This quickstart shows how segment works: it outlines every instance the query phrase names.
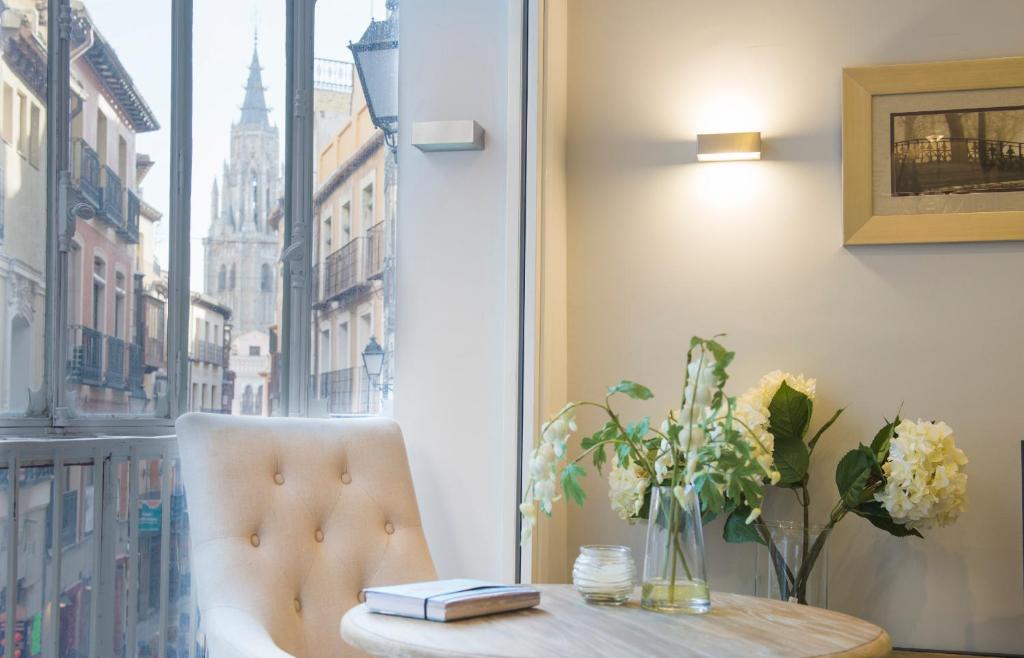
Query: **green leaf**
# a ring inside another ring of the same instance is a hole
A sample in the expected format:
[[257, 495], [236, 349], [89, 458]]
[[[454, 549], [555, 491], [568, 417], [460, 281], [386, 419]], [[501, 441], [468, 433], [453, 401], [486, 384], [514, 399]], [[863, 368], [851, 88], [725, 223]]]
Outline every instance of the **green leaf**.
[[860, 448], [850, 451], [842, 458], [837, 466], [836, 475], [836, 484], [840, 497], [847, 508], [856, 508], [861, 502], [861, 497], [870, 476], [875, 465], [875, 461], [869, 452]]
[[602, 469], [607, 460], [607, 457], [604, 444], [597, 448], [596, 448], [592, 454], [592, 459], [594, 466], [598, 469], [599, 474], [603, 474]]
[[781, 476], [779, 484], [783, 486], [796, 486], [803, 482], [809, 467], [809, 452], [806, 445], [799, 439], [776, 437], [773, 454], [774, 462]]
[[625, 443], [616, 444], [616, 452], [618, 459], [618, 466], [624, 468], [628, 463], [630, 451], [630, 446]]
[[653, 393], [646, 387], [637, 383], [627, 380], [623, 380], [608, 389], [609, 396], [619, 393], [623, 393], [634, 399], [645, 400], [653, 398]]
[[752, 510], [746, 506], [741, 506], [731, 513], [726, 520], [723, 530], [723, 538], [730, 543], [735, 543], [754, 542], [766, 545], [755, 524], [747, 524], [746, 519]]
[[895, 420], [881, 428], [872, 441], [870, 448], [879, 462], [883, 462], [888, 455], [890, 442], [895, 433], [895, 429], [900, 421], [898, 415]]
[[769, 430], [776, 440], [773, 453], [774, 461], [782, 477], [780, 483], [784, 486], [794, 486], [800, 484], [805, 478], [809, 465], [809, 450], [802, 440], [808, 427], [813, 405], [807, 396], [795, 390], [784, 381], [769, 405]]
[[914, 537], [923, 538], [920, 532], [915, 529], [911, 529], [894, 521], [891, 516], [881, 503], [877, 501], [871, 501], [863, 503], [853, 510], [854, 513], [866, 519], [875, 526], [897, 537], [916, 536]]
[[843, 412], [845, 408], [839, 408], [833, 415], [815, 434], [808, 443], [810, 451], [813, 451], [818, 441], [821, 437], [832, 425], [839, 417]]
[[812, 404], [807, 396], [791, 387], [784, 380], [769, 405], [770, 419], [769, 430], [777, 440], [781, 437], [785, 440], [792, 439], [802, 442], [807, 430], [811, 416]]
[[627, 427], [627, 434], [631, 437], [638, 440], [647, 435], [650, 429], [650, 422], [649, 417], [645, 417], [635, 425], [632, 424]]
[[586, 475], [585, 471], [578, 463], [570, 463], [562, 470], [561, 479], [562, 488], [568, 498], [582, 506], [586, 497], [586, 493], [578, 482], [578, 478]]

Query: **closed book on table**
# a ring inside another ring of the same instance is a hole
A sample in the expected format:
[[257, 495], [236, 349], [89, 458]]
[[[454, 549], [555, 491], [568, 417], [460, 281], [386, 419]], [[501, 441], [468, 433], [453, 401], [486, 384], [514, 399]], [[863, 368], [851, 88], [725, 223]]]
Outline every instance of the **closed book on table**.
[[470, 579], [452, 579], [364, 589], [365, 605], [371, 612], [444, 622], [529, 608], [540, 604], [540, 592], [534, 588], [523, 585], [505, 585]]

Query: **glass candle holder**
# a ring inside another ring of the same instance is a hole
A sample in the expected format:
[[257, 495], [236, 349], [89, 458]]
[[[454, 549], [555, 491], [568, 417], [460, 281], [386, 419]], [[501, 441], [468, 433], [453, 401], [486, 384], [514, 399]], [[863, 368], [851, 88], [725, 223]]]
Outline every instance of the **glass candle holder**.
[[582, 546], [580, 554], [574, 563], [573, 574], [573, 582], [576, 589], [588, 603], [611, 605], [621, 605], [629, 599], [634, 587], [636, 571], [630, 548], [625, 546], [601, 545]]

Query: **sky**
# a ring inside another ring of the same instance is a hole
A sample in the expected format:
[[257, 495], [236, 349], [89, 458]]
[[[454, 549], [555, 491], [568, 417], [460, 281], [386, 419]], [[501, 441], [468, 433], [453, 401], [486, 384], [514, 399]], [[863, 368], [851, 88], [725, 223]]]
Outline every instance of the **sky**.
[[[271, 123], [279, 127], [282, 152], [285, 144], [285, 0], [197, 0], [194, 4], [193, 35], [193, 138], [191, 239], [191, 289], [202, 290], [203, 262], [202, 241], [210, 222], [211, 186], [229, 155], [230, 124], [238, 120], [256, 31], [258, 48]], [[157, 257], [162, 267], [167, 268], [171, 79], [171, 0], [85, 0], [85, 4], [103, 36], [110, 42], [162, 127], [158, 131], [137, 135], [136, 152], [149, 154], [156, 163], [141, 185], [145, 201], [165, 215], [158, 234]], [[352, 61], [346, 44], [359, 39], [372, 17], [385, 18], [385, 0], [317, 0], [314, 52], [316, 57]], [[283, 151], [279, 160], [283, 169]]]

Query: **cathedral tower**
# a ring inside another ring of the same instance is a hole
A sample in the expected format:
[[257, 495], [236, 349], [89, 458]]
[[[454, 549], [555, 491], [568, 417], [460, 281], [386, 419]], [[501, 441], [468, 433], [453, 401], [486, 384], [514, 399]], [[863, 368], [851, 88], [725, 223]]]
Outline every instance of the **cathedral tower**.
[[231, 125], [229, 162], [225, 162], [220, 185], [214, 180], [211, 198], [211, 220], [208, 236], [203, 240], [205, 256], [205, 292], [232, 311], [233, 335], [238, 336], [253, 331], [267, 333], [275, 318], [278, 248], [277, 236], [267, 221], [279, 197], [281, 187], [278, 128], [270, 123], [257, 51], [255, 43], [239, 121]]

